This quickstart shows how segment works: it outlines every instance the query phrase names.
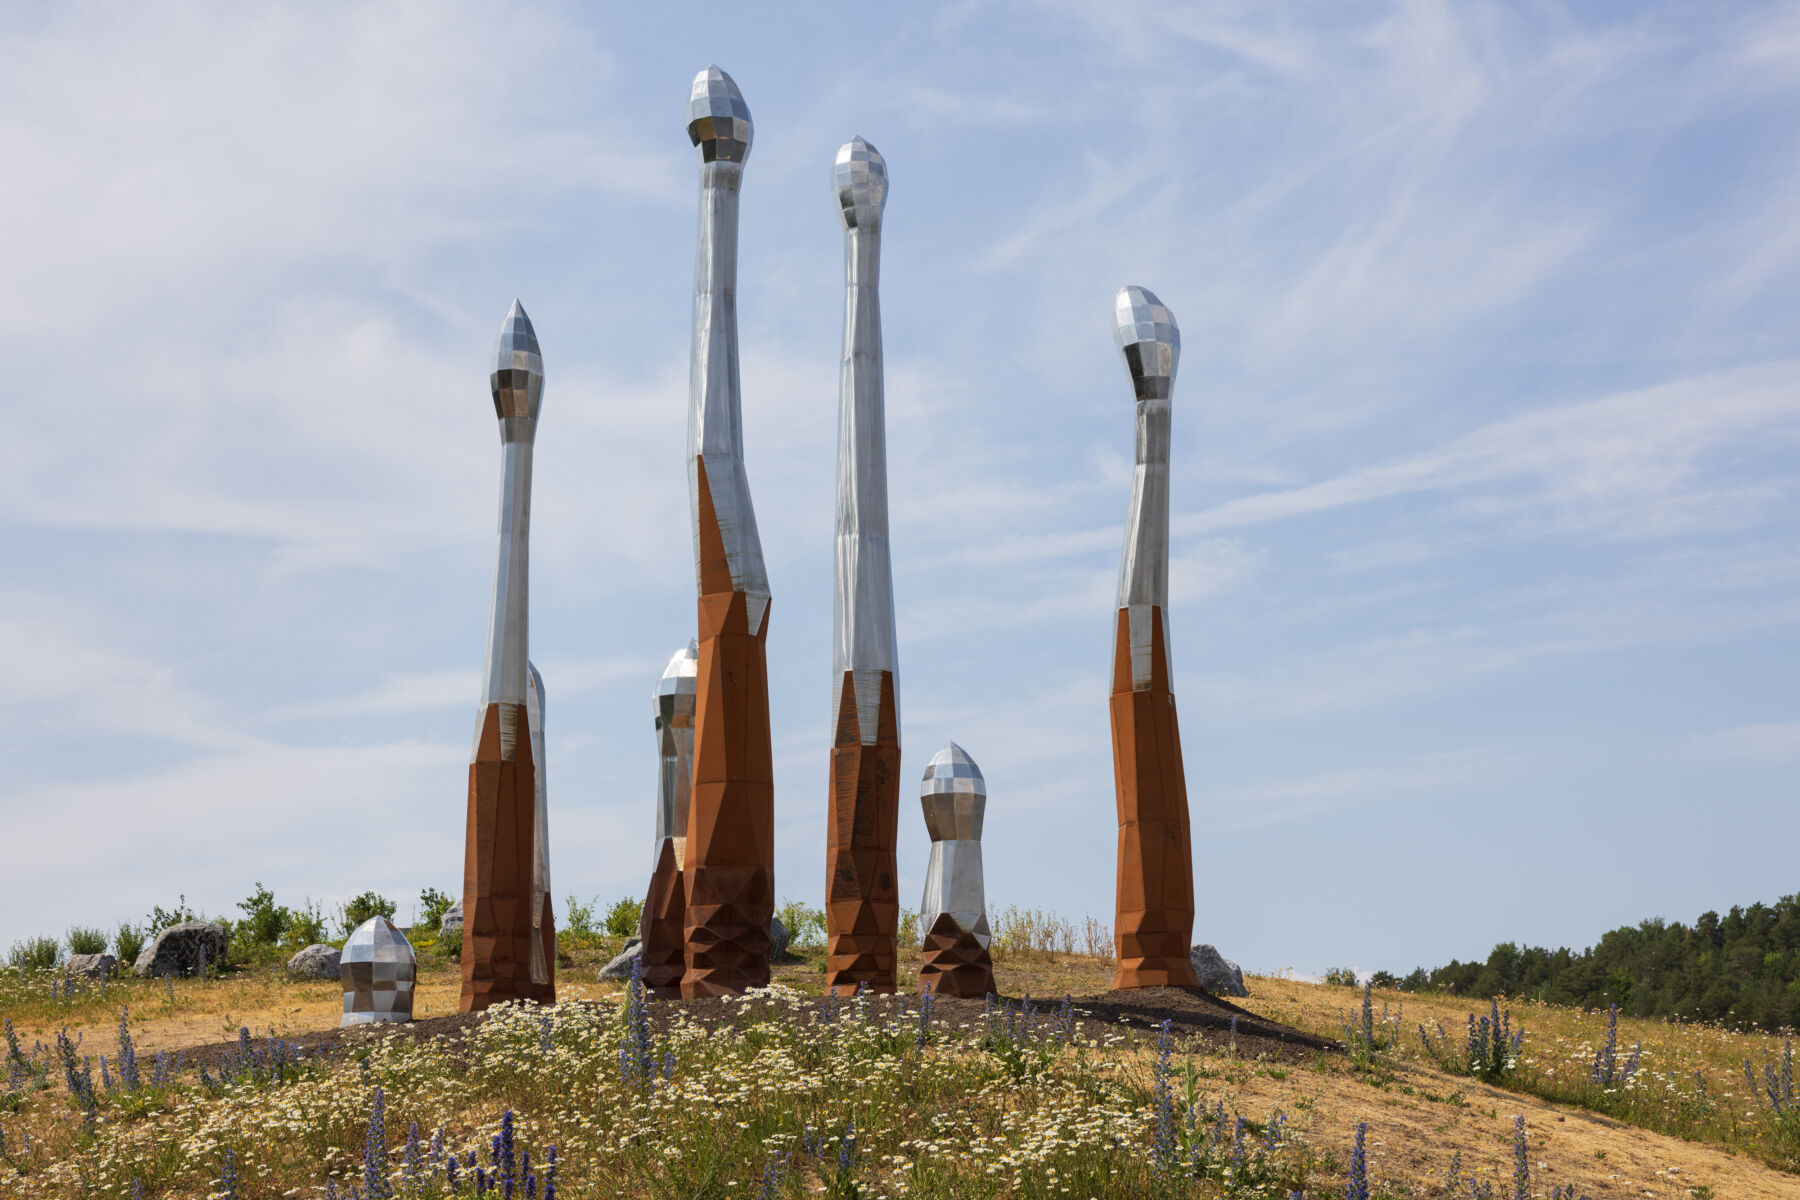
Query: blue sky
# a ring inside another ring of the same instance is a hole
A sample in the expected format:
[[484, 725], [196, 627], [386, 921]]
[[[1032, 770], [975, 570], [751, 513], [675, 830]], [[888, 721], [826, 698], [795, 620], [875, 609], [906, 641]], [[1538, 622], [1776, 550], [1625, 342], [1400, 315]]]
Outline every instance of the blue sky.
[[[485, 361], [515, 295], [536, 322], [548, 374], [535, 473], [531, 646], [547, 683], [553, 877], [559, 895], [641, 894], [650, 864], [655, 768], [649, 690], [695, 621], [683, 460], [696, 169], [681, 117], [692, 74], [715, 60], [739, 82], [757, 123], [743, 200], [740, 306], [747, 461], [774, 592], [770, 633], [781, 896], [822, 895], [841, 235], [826, 184], [836, 146], [861, 133], [890, 164], [883, 289], [906, 780], [955, 737], [988, 775], [988, 902], [1110, 915], [1115, 837], [1105, 676], [1131, 447], [1130, 387], [1109, 336], [1112, 291], [1140, 282], [1175, 309], [1185, 340], [1175, 400], [1172, 644], [1193, 816], [1200, 938], [1254, 969], [1428, 965], [1508, 939], [1584, 946], [1610, 926], [1800, 891], [1800, 521], [1800, 11], [1790, 6], [1419, 4], [1048, 5], [742, 6], [12, 6], [1, 19], [0, 138], [12, 184], [1, 190], [0, 367], [13, 396], [0, 465], [0, 711], [5, 717], [0, 942], [188, 901], [224, 913], [260, 879], [289, 901], [458, 887], [467, 761], [490, 584], [499, 457]], [[903, 899], [915, 904], [929, 845], [907, 784], [901, 829]]]

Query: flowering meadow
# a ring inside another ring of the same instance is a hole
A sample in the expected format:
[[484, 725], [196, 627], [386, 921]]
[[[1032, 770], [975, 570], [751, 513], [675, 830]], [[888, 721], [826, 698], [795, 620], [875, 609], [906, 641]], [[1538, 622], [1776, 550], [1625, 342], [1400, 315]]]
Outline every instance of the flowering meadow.
[[[39, 1197], [590, 1197], [1300, 1197], [1399, 1198], [1792, 1197], [1795, 1176], [1777, 1171], [1796, 1110], [1792, 1059], [1781, 1038], [1523, 1004], [1492, 1006], [1251, 976], [1244, 1032], [1119, 1013], [1103, 995], [1111, 968], [1106, 958], [1039, 949], [1009, 955], [998, 968], [1004, 990], [1092, 996], [1033, 1006], [902, 996], [822, 1000], [816, 963], [784, 965], [773, 988], [735, 1000], [664, 1004], [570, 969], [558, 1008], [499, 1007], [481, 1019], [456, 1017], [454, 967], [422, 960], [420, 1023], [336, 1031], [335, 984], [297, 982], [260, 967], [208, 979], [80, 981], [0, 972], [0, 1009], [9, 1033], [0, 1103], [0, 1196]], [[1250, 1038], [1251, 1013], [1332, 1039], [1343, 1054]]]
[[165, 1051], [154, 1063], [137, 1054], [127, 1013], [111, 1046], [11, 1044], [0, 1179], [11, 1196], [504, 1196], [835, 1197], [1115, 1197], [1328, 1194], [1338, 1163], [1313, 1153], [1283, 1113], [1241, 1113], [1229, 1096], [1197, 1089], [1170, 1032], [1096, 1028], [1067, 1003], [1045, 1012], [999, 1004], [957, 1025], [940, 1017], [929, 999], [860, 998], [824, 1003], [780, 985], [716, 1007], [703, 1022], [686, 1006], [645, 1003], [639, 987], [607, 1002], [497, 1008], [453, 1038], [419, 1039], [372, 1031], [346, 1052], [318, 1056], [292, 1040], [250, 1040], [212, 1066], [185, 1067]]

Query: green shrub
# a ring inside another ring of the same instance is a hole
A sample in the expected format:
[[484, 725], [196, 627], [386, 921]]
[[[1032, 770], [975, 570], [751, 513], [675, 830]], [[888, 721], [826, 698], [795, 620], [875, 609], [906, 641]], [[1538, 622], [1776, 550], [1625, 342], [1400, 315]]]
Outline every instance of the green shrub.
[[183, 893], [174, 910], [165, 910], [160, 905], [154, 906], [146, 921], [147, 933], [152, 936], [174, 925], [199, 919], [196, 913], [188, 907]]
[[903, 908], [900, 910], [899, 927], [897, 938], [898, 945], [902, 947], [915, 947], [919, 945], [922, 937], [920, 929], [920, 914], [914, 910]]
[[322, 905], [307, 898], [300, 909], [292, 911], [292, 920], [287, 932], [287, 944], [298, 948], [325, 942], [328, 936], [326, 920]]
[[1357, 976], [1354, 969], [1346, 967], [1335, 967], [1327, 970], [1322, 977], [1322, 982], [1327, 985], [1353, 987], [1357, 986]]
[[789, 933], [789, 947], [822, 945], [826, 932], [826, 919], [822, 909], [810, 908], [801, 902], [790, 899], [782, 903], [775, 914]]
[[397, 906], [374, 891], [367, 891], [355, 897], [341, 908], [339, 921], [343, 936], [347, 937], [372, 917], [381, 916], [391, 919], [396, 912]]
[[239, 941], [248, 946], [269, 947], [280, 945], [293, 922], [294, 916], [291, 910], [275, 902], [274, 894], [258, 881], [252, 894], [236, 906], [246, 915], [236, 923], [233, 931]]
[[121, 922], [114, 936], [114, 951], [121, 966], [127, 968], [136, 961], [144, 946], [146, 939], [143, 930], [127, 921]]
[[635, 935], [638, 931], [642, 914], [643, 901], [629, 896], [620, 899], [609, 908], [604, 918], [604, 930], [608, 935], [616, 937], [629, 937]]
[[67, 942], [70, 954], [102, 954], [107, 949], [108, 937], [104, 931], [97, 928], [74, 926], [67, 931]]
[[597, 897], [584, 905], [575, 895], [571, 893], [566, 898], [565, 915], [560, 929], [571, 934], [589, 935], [599, 933], [594, 924], [595, 910], [597, 906]]
[[59, 941], [53, 937], [37, 936], [13, 943], [8, 955], [8, 961], [11, 966], [21, 971], [48, 970], [55, 968], [61, 960], [61, 947]]
[[437, 931], [440, 927], [443, 915], [452, 907], [455, 902], [453, 897], [428, 886], [422, 890], [419, 897], [418, 924], [423, 929]]

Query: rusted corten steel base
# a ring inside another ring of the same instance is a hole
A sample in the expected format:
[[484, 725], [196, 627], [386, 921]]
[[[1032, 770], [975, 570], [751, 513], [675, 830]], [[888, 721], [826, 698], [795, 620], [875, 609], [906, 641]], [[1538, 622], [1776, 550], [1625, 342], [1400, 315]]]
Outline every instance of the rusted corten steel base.
[[1152, 663], [1149, 689], [1133, 691], [1127, 609], [1118, 610], [1113, 691], [1110, 702], [1119, 829], [1115, 937], [1118, 960], [1113, 987], [1119, 989], [1162, 986], [1200, 986], [1189, 956], [1194, 906], [1189, 818], [1175, 701], [1169, 687], [1163, 614], [1159, 605], [1152, 608]]
[[700, 598], [693, 785], [683, 874], [686, 883], [684, 999], [739, 993], [769, 983], [770, 924], [774, 909], [773, 789], [766, 663], [767, 611], [757, 632], [750, 632], [747, 594], [734, 591], [703, 460], [696, 458], [701, 594]]
[[892, 672], [882, 671], [879, 712], [873, 745], [862, 745], [852, 671], [843, 675], [838, 724], [831, 754], [831, 792], [828, 805], [826, 905], [828, 950], [826, 987], [836, 994], [851, 995], [863, 984], [871, 992], [890, 993], [896, 991], [898, 914], [897, 869], [898, 784], [901, 758]]
[[937, 995], [980, 999], [997, 992], [989, 950], [971, 933], [963, 929], [949, 913], [940, 915], [924, 937], [920, 984]]
[[474, 762], [470, 765], [463, 898], [464, 921], [461, 972], [460, 1011], [479, 1011], [495, 1003], [524, 999], [552, 1005], [555, 1001], [553, 967], [542, 981], [531, 977], [532, 939], [540, 936], [544, 963], [555, 963], [555, 934], [547, 896], [540, 929], [534, 931], [532, 888], [535, 853], [535, 780], [526, 706], [495, 703], [486, 707]]
[[677, 854], [677, 839], [669, 838], [663, 842], [648, 891], [643, 919], [642, 980], [647, 989], [660, 998], [679, 998], [685, 967], [685, 883]]

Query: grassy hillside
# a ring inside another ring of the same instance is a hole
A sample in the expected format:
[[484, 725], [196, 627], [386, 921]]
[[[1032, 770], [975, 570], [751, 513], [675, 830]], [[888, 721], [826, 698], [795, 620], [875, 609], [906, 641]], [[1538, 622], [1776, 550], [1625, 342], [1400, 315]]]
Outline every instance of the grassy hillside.
[[[600, 938], [569, 953], [554, 1012], [508, 1011], [450, 1038], [423, 1041], [358, 1034], [348, 1056], [274, 1064], [211, 1051], [205, 1078], [193, 1066], [153, 1084], [157, 1052], [225, 1042], [243, 1028], [295, 1038], [335, 1028], [341, 1003], [332, 983], [295, 983], [262, 966], [207, 980], [135, 981], [70, 993], [50, 979], [7, 977], [0, 1002], [20, 1047], [0, 1109], [0, 1195], [65, 1197], [198, 1196], [449, 1195], [448, 1155], [458, 1155], [458, 1194], [476, 1194], [467, 1155], [484, 1172], [496, 1171], [494, 1138], [510, 1129], [517, 1197], [524, 1195], [524, 1153], [543, 1198], [554, 1145], [558, 1197], [1081, 1197], [1344, 1196], [1359, 1173], [1373, 1196], [1559, 1196], [1790, 1197], [1797, 1181], [1770, 1164], [1800, 1167], [1800, 1125], [1748, 1094], [1742, 1064], [1780, 1062], [1780, 1039], [1711, 1027], [1619, 1018], [1610, 1083], [1595, 1084], [1592, 1067], [1606, 1047], [1608, 1015], [1540, 1004], [1514, 1005], [1508, 1027], [1525, 1035], [1491, 1074], [1475, 1070], [1462, 1045], [1470, 1006], [1450, 998], [1367, 993], [1351, 989], [1252, 976], [1248, 1011], [1345, 1042], [1348, 1053], [1255, 1049], [1221, 1030], [1163, 1038], [1153, 1022], [1044, 1014], [1031, 1023], [976, 1008], [924, 1018], [915, 999], [846, 1006], [820, 1021], [818, 951], [776, 973], [782, 989], [762, 1005], [730, 1006], [723, 1022], [688, 1005], [632, 1005], [622, 986], [592, 979], [612, 943]], [[1002, 950], [998, 981], [1011, 996], [1096, 995], [1109, 985], [1108, 959], [1016, 944]], [[423, 1019], [455, 1011], [454, 966], [428, 953], [417, 1004]], [[119, 1061], [121, 1011], [125, 1008], [141, 1085], [125, 1087]], [[906, 954], [902, 987], [916, 987], [917, 954]], [[54, 1047], [63, 1030], [74, 1053], [66, 1061]]]

